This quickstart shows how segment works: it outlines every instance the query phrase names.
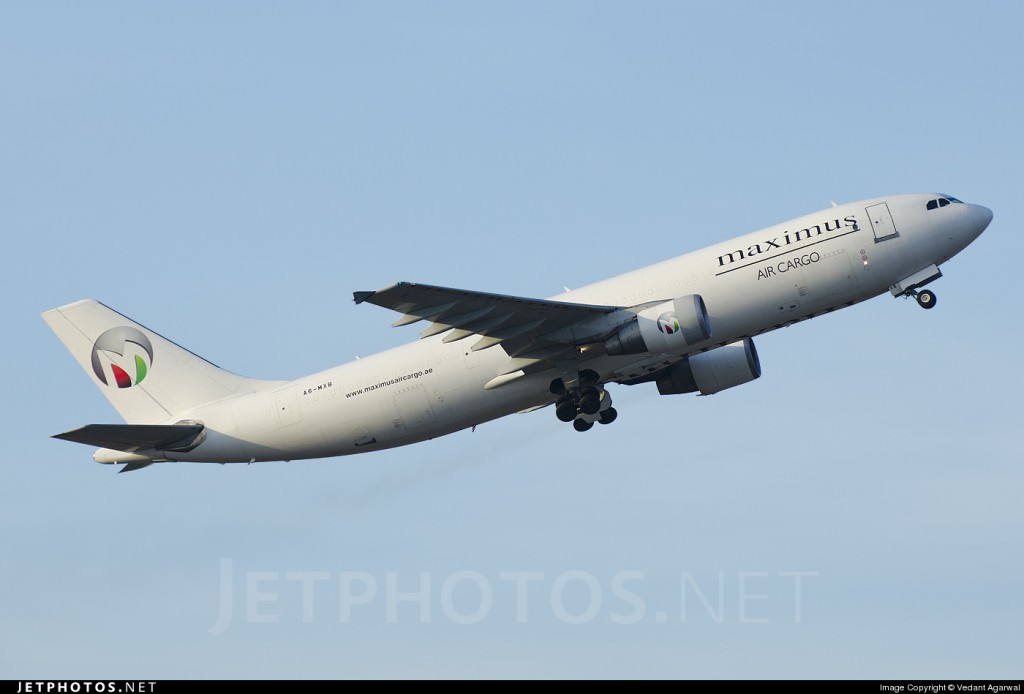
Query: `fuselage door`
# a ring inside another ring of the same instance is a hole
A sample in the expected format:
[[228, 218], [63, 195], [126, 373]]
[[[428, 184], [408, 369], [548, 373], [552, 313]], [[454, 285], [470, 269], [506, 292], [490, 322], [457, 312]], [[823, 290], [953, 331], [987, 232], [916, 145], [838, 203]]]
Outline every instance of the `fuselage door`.
[[291, 386], [276, 392], [276, 407], [282, 428], [298, 423], [302, 419], [298, 404], [297, 387]]
[[873, 231], [876, 242], [898, 237], [899, 233], [896, 228], [887, 204], [885, 202], [866, 207], [866, 212], [869, 218]]
[[424, 387], [420, 385], [401, 389], [394, 394], [394, 401], [405, 428], [410, 429], [434, 422], [435, 418]]

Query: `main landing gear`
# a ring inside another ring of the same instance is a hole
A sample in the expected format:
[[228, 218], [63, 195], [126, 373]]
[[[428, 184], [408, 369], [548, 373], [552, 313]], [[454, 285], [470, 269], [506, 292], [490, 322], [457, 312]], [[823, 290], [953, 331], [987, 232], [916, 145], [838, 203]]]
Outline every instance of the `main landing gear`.
[[553, 380], [550, 387], [552, 393], [561, 396], [556, 403], [556, 415], [559, 420], [565, 422], [573, 422], [574, 430], [582, 432], [587, 431], [593, 427], [594, 423], [611, 424], [617, 417], [617, 411], [613, 408], [611, 395], [598, 384], [598, 374], [589, 370], [580, 371], [579, 386], [567, 389], [564, 382], [561, 378]]

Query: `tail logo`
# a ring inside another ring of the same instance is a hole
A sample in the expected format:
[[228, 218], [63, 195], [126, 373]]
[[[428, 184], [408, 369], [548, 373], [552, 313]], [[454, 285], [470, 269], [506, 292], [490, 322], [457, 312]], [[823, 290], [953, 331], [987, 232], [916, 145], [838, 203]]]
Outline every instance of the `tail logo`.
[[667, 312], [660, 316], [657, 321], [657, 326], [660, 332], [669, 335], [679, 332], [680, 326], [677, 318], [673, 312]]
[[[139, 330], [126, 326], [111, 328], [101, 334], [94, 343], [91, 356], [92, 367], [97, 378], [105, 385], [115, 385], [119, 388], [128, 388], [142, 382], [148, 373], [153, 361], [153, 349], [150, 340]], [[108, 374], [112, 374], [115, 383], [111, 384]], [[105, 364], [109, 365], [109, 370], [105, 368]]]

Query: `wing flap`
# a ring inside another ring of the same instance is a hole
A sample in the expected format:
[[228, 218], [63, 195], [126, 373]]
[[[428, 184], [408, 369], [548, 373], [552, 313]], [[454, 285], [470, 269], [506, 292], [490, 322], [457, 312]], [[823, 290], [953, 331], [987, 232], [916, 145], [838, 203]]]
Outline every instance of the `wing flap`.
[[[537, 334], [541, 334], [545, 331], [536, 330], [546, 321], [542, 320], [510, 326], [504, 326], [488, 335], [482, 337], [472, 345], [471, 351], [479, 351], [530, 333]], [[525, 343], [519, 345], [522, 348], [529, 348], [529, 344]]]
[[493, 313], [495, 306], [490, 306], [481, 309], [452, 316], [439, 316], [436, 322], [431, 323], [429, 327], [420, 333], [421, 338], [425, 338], [455, 328], [462, 328]]

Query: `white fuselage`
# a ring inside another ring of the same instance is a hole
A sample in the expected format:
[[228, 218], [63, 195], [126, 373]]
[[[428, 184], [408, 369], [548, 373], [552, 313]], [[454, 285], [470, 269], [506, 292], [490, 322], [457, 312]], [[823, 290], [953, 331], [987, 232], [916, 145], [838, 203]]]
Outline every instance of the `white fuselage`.
[[[693, 352], [723, 345], [886, 293], [897, 282], [930, 265], [940, 265], [973, 241], [987, 225], [992, 213], [975, 205], [955, 204], [928, 210], [925, 204], [937, 195], [905, 195], [840, 205], [553, 297], [557, 301], [614, 306], [630, 306], [692, 294], [703, 296], [713, 326], [712, 343]], [[205, 423], [208, 438], [193, 451], [168, 456], [181, 461], [244, 462], [344, 455], [399, 446], [437, 437], [515, 412], [555, 402], [550, 386], [556, 371], [531, 374], [490, 390], [484, 389], [508, 357], [501, 346], [471, 352], [472, 339], [446, 343], [437, 335], [271, 388], [235, 396], [194, 409], [184, 416]], [[642, 374], [648, 366], [669, 364], [689, 354], [609, 356], [603, 353], [582, 365], [600, 374], [603, 380]], [[896, 234], [887, 236], [886, 220], [869, 220], [869, 208], [886, 202]]]

